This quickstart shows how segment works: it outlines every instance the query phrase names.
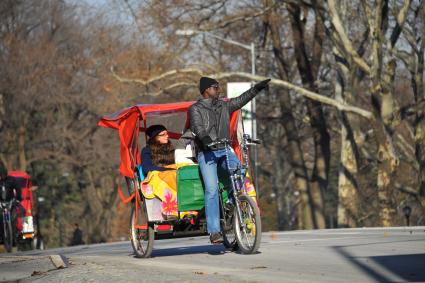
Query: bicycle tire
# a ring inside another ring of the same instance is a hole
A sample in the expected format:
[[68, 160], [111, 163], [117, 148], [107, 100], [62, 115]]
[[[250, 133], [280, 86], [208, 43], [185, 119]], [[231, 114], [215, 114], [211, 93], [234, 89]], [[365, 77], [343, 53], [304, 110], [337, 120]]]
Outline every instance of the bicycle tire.
[[130, 223], [130, 234], [131, 244], [136, 258], [150, 258], [153, 248], [155, 234], [153, 226], [149, 224], [148, 219], [145, 201], [144, 199], [141, 199], [139, 203], [139, 209], [143, 218], [142, 223], [145, 228], [136, 228], [136, 202], [133, 203], [132, 208]]
[[[240, 206], [240, 211], [235, 208], [234, 226], [235, 234], [240, 253], [247, 254], [251, 254], [256, 253], [260, 245], [261, 239], [261, 219], [259, 210], [257, 205], [252, 199], [252, 198], [246, 195], [242, 195], [238, 197], [238, 201]], [[243, 223], [240, 223], [240, 217]], [[241, 215], [238, 214], [241, 212]]]
[[12, 225], [10, 219], [10, 214], [9, 216], [9, 220], [7, 220], [3, 218], [3, 243], [5, 248], [8, 253], [10, 253], [12, 252], [13, 244], [13, 234]]

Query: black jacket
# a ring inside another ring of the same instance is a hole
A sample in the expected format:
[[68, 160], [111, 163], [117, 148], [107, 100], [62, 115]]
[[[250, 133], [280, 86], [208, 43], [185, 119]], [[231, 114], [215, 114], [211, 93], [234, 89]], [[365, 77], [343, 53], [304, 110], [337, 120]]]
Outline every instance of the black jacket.
[[259, 93], [253, 87], [239, 96], [228, 100], [219, 99], [217, 100], [201, 98], [189, 108], [190, 128], [195, 135], [198, 146], [205, 151], [207, 144], [218, 139], [224, 139], [222, 138], [230, 139], [230, 114], [241, 108], [256, 96]]

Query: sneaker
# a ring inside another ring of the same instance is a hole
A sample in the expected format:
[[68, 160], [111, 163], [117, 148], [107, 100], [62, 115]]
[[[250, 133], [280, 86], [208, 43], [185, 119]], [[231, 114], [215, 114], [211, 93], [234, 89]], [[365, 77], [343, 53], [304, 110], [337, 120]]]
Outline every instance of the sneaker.
[[219, 244], [223, 243], [223, 239], [221, 233], [217, 232], [215, 233], [211, 233], [210, 236], [210, 240], [212, 244]]

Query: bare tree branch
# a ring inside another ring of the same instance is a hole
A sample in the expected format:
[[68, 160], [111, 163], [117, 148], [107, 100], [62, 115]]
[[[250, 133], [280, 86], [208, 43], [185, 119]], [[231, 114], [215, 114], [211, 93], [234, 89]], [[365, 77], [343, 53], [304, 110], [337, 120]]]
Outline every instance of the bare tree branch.
[[371, 72], [369, 65], [362, 59], [354, 48], [352, 44], [345, 31], [344, 27], [337, 11], [336, 6], [335, 0], [329, 0], [328, 5], [332, 23], [336, 31], [342, 42], [342, 44], [346, 52], [352, 56], [353, 60], [362, 70], [368, 74]]
[[[270, 83], [279, 86], [292, 90], [304, 96], [316, 101], [336, 107], [339, 111], [345, 111], [355, 113], [368, 119], [372, 119], [373, 115], [371, 112], [363, 109], [340, 102], [336, 100], [319, 94], [308, 90], [302, 87], [297, 86], [286, 81], [278, 79], [272, 79]], [[186, 69], [172, 70], [145, 80], [139, 79], [129, 79], [118, 76], [111, 68], [113, 75], [118, 81], [126, 83], [138, 83], [144, 85], [178, 74], [195, 74], [200, 76], [203, 75], [201, 70], [190, 68]], [[260, 81], [266, 79], [266, 77], [258, 76], [240, 72], [232, 72], [228, 73], [224, 72], [222, 73], [210, 74], [207, 76], [220, 79], [235, 77], [248, 79], [254, 81]]]
[[411, 2], [411, 0], [404, 0], [404, 2], [403, 6], [399, 12], [397, 16], [397, 23], [392, 32], [390, 40], [391, 42], [391, 46], [394, 47], [402, 31], [404, 24], [406, 20], [409, 9]]
[[247, 22], [251, 21], [255, 18], [263, 15], [269, 11], [269, 10], [275, 6], [281, 5], [283, 3], [277, 3], [274, 5], [266, 8], [254, 13], [250, 14], [243, 14], [239, 16], [235, 17], [233, 17], [229, 20], [225, 21], [221, 21], [219, 24], [206, 27], [201, 30], [203, 31], [211, 31], [225, 28], [235, 23], [240, 22]]
[[172, 70], [150, 78], [145, 80], [141, 79], [134, 79], [124, 78], [115, 73], [114, 68], [112, 65], [110, 69], [112, 74], [118, 81], [125, 83], [136, 83], [140, 84], [145, 85], [152, 83], [159, 80], [165, 79], [166, 77], [175, 76], [181, 74], [189, 74], [193, 73], [195, 74], [202, 75], [202, 71], [197, 69], [192, 68], [182, 69], [178, 69]]

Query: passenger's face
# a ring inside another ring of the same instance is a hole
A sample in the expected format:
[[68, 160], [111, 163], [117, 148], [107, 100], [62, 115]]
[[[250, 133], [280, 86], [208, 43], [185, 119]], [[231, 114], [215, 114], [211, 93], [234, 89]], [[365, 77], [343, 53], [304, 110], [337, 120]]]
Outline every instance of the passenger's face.
[[161, 144], [167, 144], [169, 140], [168, 132], [165, 130], [161, 132], [155, 137], [157, 141]]
[[217, 99], [219, 97], [220, 93], [221, 90], [219, 85], [217, 84], [210, 87], [205, 90], [205, 96], [208, 98], [213, 98]]

